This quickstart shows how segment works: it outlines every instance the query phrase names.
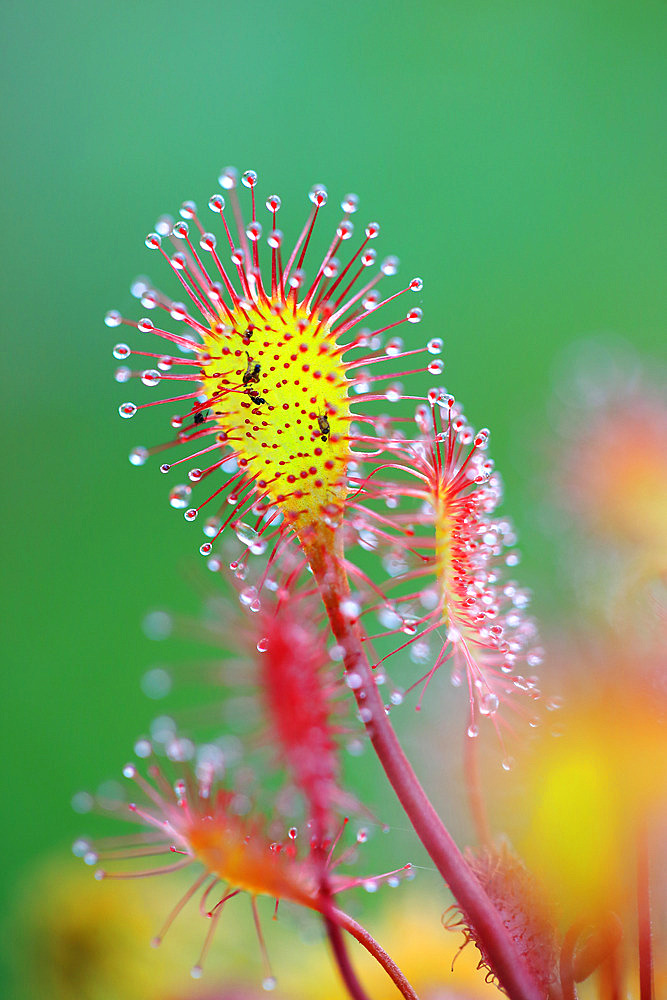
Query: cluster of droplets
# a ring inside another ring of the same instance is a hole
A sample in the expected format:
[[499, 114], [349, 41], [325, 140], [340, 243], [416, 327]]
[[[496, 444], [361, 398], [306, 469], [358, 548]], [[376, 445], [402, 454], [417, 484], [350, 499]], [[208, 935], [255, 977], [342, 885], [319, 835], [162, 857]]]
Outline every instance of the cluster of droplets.
[[[225, 195], [212, 195], [207, 206], [222, 222], [232, 265], [225, 264], [218, 255], [216, 237], [203, 226], [193, 201], [182, 203], [179, 221], [162, 215], [145, 244], [162, 255], [181, 284], [183, 301], [172, 299], [142, 277], [133, 281], [131, 292], [147, 310], [162, 311], [185, 329], [178, 335], [145, 317], [133, 322], [114, 309], [105, 316], [108, 327], [132, 326], [141, 334], [155, 334], [176, 349], [174, 354], [134, 350], [125, 341], [114, 346], [114, 358], [122, 363], [115, 375], [120, 384], [135, 378], [149, 388], [179, 380], [193, 390], [160, 402], [189, 402], [190, 413], [171, 417], [176, 439], [154, 447], [138, 446], [131, 450], [130, 463], [142, 467], [152, 455], [181, 444], [192, 453], [160, 467], [165, 474], [184, 462], [193, 462], [185, 481], [171, 488], [169, 502], [193, 522], [204, 505], [226, 489], [225, 506], [205, 521], [201, 554], [211, 558], [210, 567], [217, 571], [221, 562], [213, 553], [213, 539], [230, 523], [247, 550], [238, 567], [243, 574], [247, 556], [261, 554], [290, 527], [281, 510], [288, 501], [299, 510], [300, 497], [307, 497], [307, 483], [280, 471], [266, 481], [254, 471], [256, 459], [242, 442], [246, 432], [236, 418], [225, 423], [225, 400], [249, 399], [248, 405], [265, 406], [270, 425], [275, 426], [276, 408], [273, 397], [260, 394], [254, 386], [262, 365], [249, 355], [265, 317], [295, 324], [295, 335], [313, 322], [321, 350], [330, 350], [340, 358], [341, 383], [357, 402], [398, 401], [404, 396], [401, 376], [416, 373], [439, 374], [442, 370], [442, 339], [433, 337], [424, 347], [407, 349], [395, 328], [404, 323], [415, 325], [423, 319], [420, 307], [409, 308], [403, 318], [380, 329], [354, 329], [381, 306], [409, 291], [419, 293], [424, 283], [415, 277], [403, 289], [382, 300], [376, 285], [398, 272], [398, 258], [389, 255], [373, 271], [378, 257], [370, 244], [381, 231], [377, 222], [367, 223], [361, 245], [346, 265], [336, 254], [353, 236], [358, 197], [348, 194], [341, 203], [343, 217], [309, 287], [304, 268], [305, 255], [318, 213], [327, 204], [327, 189], [318, 183], [309, 193], [312, 210], [288, 260], [283, 263], [283, 235], [275, 223], [282, 202], [276, 194], [266, 198], [266, 208], [273, 222], [266, 239], [271, 251], [271, 281], [261, 270], [258, 246], [263, 230], [256, 213], [257, 172], [247, 170], [241, 177], [229, 167], [218, 178]], [[327, 403], [326, 418], [318, 417], [319, 429], [347, 453], [368, 447], [368, 433], [350, 423], [335, 432], [330, 429], [337, 408]], [[237, 371], [241, 381], [211, 395], [207, 372], [230, 353], [227, 344], [236, 346], [235, 356], [248, 357], [248, 369]], [[426, 366], [398, 373], [380, 374], [375, 364], [426, 353]], [[197, 507], [191, 506], [194, 486], [214, 473], [224, 475], [227, 481]], [[249, 189], [252, 202], [251, 220], [245, 222], [237, 194], [239, 182]], [[320, 473], [321, 458], [299, 474], [319, 483], [329, 475], [336, 484], [336, 471]], [[328, 515], [325, 502], [321, 511], [323, 522], [335, 526], [341, 522], [340, 495]], [[129, 418], [154, 402], [139, 404], [128, 401], [118, 407], [122, 417]], [[296, 485], [285, 495], [274, 483], [283, 475]], [[125, 364], [133, 354], [149, 365], [134, 371]], [[234, 236], [224, 212], [230, 205], [237, 232]], [[195, 460], [209, 452], [215, 460], [209, 467]], [[172, 243], [176, 251], [169, 256], [164, 249], [165, 239]], [[204, 258], [209, 254], [214, 264], [212, 278]], [[249, 523], [249, 514], [264, 520], [264, 524]], [[352, 360], [342, 360], [351, 351]]]
[[[147, 769], [147, 778], [133, 762], [123, 766], [123, 779], [132, 782], [139, 796], [129, 803], [119, 789], [97, 796], [78, 796], [77, 811], [109, 810], [140, 827], [138, 834], [94, 840], [80, 836], [72, 846], [73, 854], [95, 870], [96, 880], [167, 875], [196, 864], [204, 868], [174, 906], [150, 944], [157, 948], [187, 901], [198, 896], [201, 915], [211, 921], [198, 960], [191, 970], [192, 978], [200, 979], [219, 919], [227, 902], [244, 891], [249, 896], [265, 972], [261, 987], [272, 991], [276, 986], [259, 921], [256, 897], [281, 891], [289, 900], [319, 911], [328, 895], [359, 887], [372, 894], [384, 883], [395, 889], [402, 880], [414, 878], [415, 868], [409, 863], [399, 869], [368, 878], [330, 874], [342, 864], [356, 859], [356, 847], [368, 841], [368, 828], [358, 827], [355, 843], [334, 859], [334, 852], [348, 822], [346, 819], [334, 837], [323, 840], [308, 831], [305, 855], [297, 849], [298, 826], [290, 826], [281, 840], [274, 839], [279, 826], [252, 814], [251, 803], [245, 795], [226, 790], [220, 783], [224, 766], [220, 754], [208, 747], [167, 754], [178, 766], [179, 775], [172, 782], [164, 765], [157, 762], [155, 744], [143, 738], [134, 748]], [[118, 863], [129, 865], [125, 871], [115, 870]], [[325, 897], [321, 896], [323, 877], [327, 884]], [[231, 867], [225, 872], [226, 856]], [[148, 868], [137, 867], [149, 860]], [[234, 884], [234, 874], [242, 880]]]
[[[376, 555], [387, 578], [382, 586], [361, 586], [364, 595], [356, 601], [355, 616], [365, 625], [368, 644], [391, 641], [391, 652], [376, 660], [376, 672], [388, 658], [403, 651], [427, 672], [406, 689], [421, 688], [417, 709], [433, 675], [448, 661], [453, 686], [467, 687], [470, 711], [467, 732], [471, 738], [479, 733], [479, 719], [490, 718], [499, 732], [502, 705], [507, 705], [536, 726], [539, 716], [511, 697], [519, 691], [532, 701], [541, 696], [535, 671], [543, 656], [534, 622], [526, 615], [531, 593], [506, 576], [519, 562], [515, 531], [508, 519], [493, 516], [502, 498], [502, 482], [488, 453], [489, 429], [474, 431], [458, 402], [445, 389], [435, 388], [418, 404], [412, 429], [407, 419], [383, 420], [382, 457], [374, 455], [372, 463], [356, 462], [349, 480], [356, 493], [354, 514], [348, 518], [346, 541]], [[401, 703], [406, 691], [396, 688], [388, 706]], [[375, 617], [382, 631], [372, 633], [369, 615]], [[512, 766], [508, 756], [502, 766]]]

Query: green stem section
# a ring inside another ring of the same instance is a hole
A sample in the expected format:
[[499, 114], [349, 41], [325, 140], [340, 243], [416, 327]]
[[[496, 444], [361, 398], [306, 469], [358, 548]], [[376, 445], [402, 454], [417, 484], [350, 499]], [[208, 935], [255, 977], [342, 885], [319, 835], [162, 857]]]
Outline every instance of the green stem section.
[[367, 732], [380, 762], [415, 831], [474, 929], [476, 938], [483, 946], [495, 974], [511, 1000], [543, 1000], [542, 992], [516, 951], [512, 938], [482, 886], [468, 865], [428, 798], [408, 760], [389, 721], [364, 650], [360, 631], [357, 624], [342, 612], [341, 605], [350, 595], [349, 584], [343, 566], [342, 548], [338, 533], [330, 532], [328, 538], [318, 531], [302, 539], [303, 547], [320, 590], [335, 638], [344, 651], [344, 663], [348, 682], [363, 713]]

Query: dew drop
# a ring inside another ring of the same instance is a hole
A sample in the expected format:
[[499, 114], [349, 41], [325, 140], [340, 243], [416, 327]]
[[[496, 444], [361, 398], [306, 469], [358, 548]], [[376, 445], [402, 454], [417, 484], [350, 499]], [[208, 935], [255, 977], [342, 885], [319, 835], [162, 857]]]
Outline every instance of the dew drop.
[[219, 195], [214, 195], [209, 198], [208, 205], [211, 211], [220, 213], [224, 210], [225, 204], [225, 200], [223, 196]]
[[130, 380], [132, 376], [132, 372], [130, 368], [125, 366], [119, 366], [114, 373], [114, 380], [120, 384], [124, 384]]
[[309, 199], [316, 206], [321, 207], [326, 204], [328, 195], [326, 187], [321, 184], [316, 184], [309, 190]]
[[179, 302], [173, 302], [169, 308], [170, 316], [175, 320], [180, 322], [184, 321], [187, 315], [187, 310], [184, 304]]
[[361, 675], [355, 672], [350, 672], [345, 675], [345, 682], [348, 687], [352, 690], [357, 690], [362, 687], [363, 681]]
[[130, 402], [125, 402], [119, 406], [119, 410], [118, 411], [121, 417], [128, 419], [134, 416], [137, 411], [137, 407], [134, 403]]
[[191, 508], [184, 512], [184, 517], [187, 521], [191, 522], [195, 520], [198, 514], [197, 509]]
[[433, 355], [438, 355], [442, 352], [443, 348], [443, 342], [442, 338], [434, 338], [428, 341], [427, 348], [428, 352]]
[[153, 749], [150, 740], [143, 738], [139, 738], [134, 745], [134, 752], [138, 758], [145, 759], [151, 756]]
[[486, 692], [479, 700], [479, 710], [481, 715], [486, 716], [493, 715], [497, 710], [499, 706], [499, 700], [497, 695], [492, 692]]
[[116, 344], [113, 350], [113, 357], [118, 360], [124, 360], [128, 358], [131, 353], [131, 349], [126, 343], [120, 343]]
[[172, 507], [176, 509], [182, 509], [186, 508], [192, 491], [191, 487], [185, 484], [179, 484], [172, 489], [169, 495], [169, 502]]
[[145, 673], [141, 680], [141, 689], [146, 696], [154, 700], [158, 700], [168, 695], [172, 688], [172, 679], [169, 673], [163, 668], [159, 667], [155, 667]]
[[91, 845], [89, 841], [83, 838], [78, 838], [72, 845], [72, 852], [75, 857], [84, 858], [91, 851]]
[[179, 210], [179, 213], [183, 219], [194, 219], [197, 210], [195, 201], [189, 200], [185, 200], [182, 204]]
[[156, 233], [149, 233], [145, 240], [145, 245], [150, 249], [159, 249], [161, 246], [161, 237]]
[[258, 590], [253, 586], [249, 586], [240, 591], [239, 596], [240, 603], [249, 608], [258, 598]]
[[145, 370], [140, 377], [143, 384], [149, 387], [154, 387], [160, 382], [161, 378], [160, 372], [154, 369], [152, 370]]
[[353, 193], [348, 193], [343, 199], [341, 203], [341, 209], [348, 214], [353, 214], [358, 210], [359, 199], [357, 195]]
[[226, 167], [221, 173], [218, 178], [218, 182], [223, 189], [230, 190], [234, 189], [237, 185], [238, 179], [238, 171], [233, 167]]
[[513, 757], [509, 756], [503, 759], [501, 764], [502, 768], [506, 771], [510, 771], [514, 766], [515, 762]]
[[109, 327], [116, 327], [120, 325], [122, 321], [122, 317], [120, 313], [116, 310], [111, 310], [106, 313], [104, 320], [105, 324]]
[[475, 738], [479, 735], [479, 730], [477, 726], [472, 722], [467, 729], [467, 736], [470, 738]]
[[88, 812], [93, 808], [94, 800], [92, 796], [87, 792], [78, 792], [71, 798], [71, 806], [74, 811], [79, 814], [84, 814]]
[[389, 402], [397, 402], [401, 400], [403, 389], [401, 383], [392, 383], [385, 389], [385, 399]]
[[339, 607], [343, 616], [350, 621], [353, 621], [357, 619], [361, 611], [361, 607], [357, 602], [350, 598], [346, 598], [341, 601]]
[[263, 653], [267, 651], [269, 647], [269, 641], [268, 637], [262, 637], [257, 641], [256, 647], [258, 652]]
[[262, 981], [262, 988], [266, 991], [273, 991], [277, 984], [276, 978], [272, 976], [267, 976]]
[[211, 553], [212, 549], [212, 544], [209, 542], [204, 542], [199, 548], [200, 555], [207, 556]]
[[196, 964], [198, 965], [193, 966], [190, 972], [192, 978], [197, 979], [201, 978], [203, 973], [202, 965]]
[[266, 549], [266, 542], [253, 527], [243, 522], [238, 522], [234, 528], [236, 534], [240, 542], [247, 546], [253, 554], [262, 554]]
[[221, 523], [219, 519], [215, 518], [208, 518], [204, 524], [203, 531], [206, 537], [213, 538], [217, 536]]

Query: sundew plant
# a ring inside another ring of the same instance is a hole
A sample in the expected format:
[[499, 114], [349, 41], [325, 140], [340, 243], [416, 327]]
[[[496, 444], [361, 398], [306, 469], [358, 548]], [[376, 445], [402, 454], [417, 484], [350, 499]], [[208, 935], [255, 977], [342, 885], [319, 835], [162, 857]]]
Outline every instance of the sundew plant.
[[[138, 740], [137, 761], [124, 766], [132, 801], [99, 803], [133, 826], [134, 833], [74, 845], [99, 879], [134, 878], [188, 869], [191, 881], [155, 933], [157, 946], [174, 919], [200, 921], [202, 946], [191, 973], [201, 977], [220, 926], [245, 896], [257, 929], [258, 981], [274, 990], [270, 934], [259, 919], [258, 896], [313, 911], [321, 920], [346, 991], [356, 1000], [369, 997], [347, 944], [352, 936], [376, 959], [405, 999], [418, 995], [396, 962], [345, 907], [350, 895], [411, 879], [412, 865], [378, 873], [362, 830], [351, 847], [347, 817], [368, 814], [342, 776], [341, 742], [352, 731], [367, 739], [443, 884], [442, 988], [462, 942], [478, 950], [479, 976], [515, 1000], [575, 1000], [578, 994], [608, 1000], [632, 994], [650, 1000], [653, 972], [645, 802], [638, 803], [632, 841], [642, 862], [628, 877], [638, 903], [621, 912], [628, 896], [561, 901], [490, 823], [474, 765], [460, 777], [468, 792], [479, 842], [460, 847], [428, 798], [392, 725], [392, 708], [406, 699], [418, 709], [445, 675], [458, 689], [462, 707], [458, 731], [471, 761], [485, 735], [497, 745], [498, 766], [508, 770], [545, 707], [537, 674], [545, 655], [536, 624], [528, 615], [529, 594], [518, 577], [515, 528], [499, 510], [503, 486], [488, 451], [490, 431], [471, 427], [457, 399], [442, 384], [442, 339], [421, 332], [420, 277], [400, 282], [396, 257], [378, 255], [380, 225], [355, 223], [359, 199], [348, 193], [332, 222], [326, 188], [313, 186], [306, 221], [295, 239], [279, 229], [280, 197], [258, 197], [258, 174], [225, 169], [203, 215], [191, 200], [182, 204], [178, 221], [164, 215], [145, 241], [155, 260], [156, 286], [142, 278], [131, 287], [146, 316], [107, 312], [106, 324], [124, 334], [114, 348], [117, 381], [129, 389], [118, 413], [135, 425], [143, 409], [163, 403], [170, 431], [163, 442], [131, 450], [133, 466], [154, 465], [170, 484], [170, 503], [204, 531], [199, 550], [227, 598], [203, 630], [233, 655], [195, 678], [202, 696], [202, 743], [175, 731], [162, 740]], [[240, 734], [247, 761], [260, 760], [252, 795], [235, 779], [220, 713], [205, 714], [234, 686], [250, 695], [258, 720]], [[324, 225], [331, 233], [323, 258], [313, 255], [311, 236]], [[407, 375], [418, 390], [408, 395], [401, 382]]]

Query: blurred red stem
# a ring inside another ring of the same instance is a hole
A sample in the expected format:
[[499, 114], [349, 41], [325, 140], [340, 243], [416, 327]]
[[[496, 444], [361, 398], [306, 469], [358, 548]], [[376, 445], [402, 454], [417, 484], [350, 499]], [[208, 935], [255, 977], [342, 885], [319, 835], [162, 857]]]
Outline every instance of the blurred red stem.
[[418, 996], [401, 970], [391, 958], [364, 928], [351, 917], [339, 909], [332, 908], [331, 915], [338, 925], [349, 933], [374, 957], [387, 973], [406, 1000], [419, 1000]]
[[654, 1000], [655, 996], [654, 990], [650, 887], [650, 871], [648, 833], [646, 824], [642, 823], [637, 836], [637, 901], [638, 923], [639, 973], [640, 1000]]
[[477, 838], [480, 845], [490, 846], [492, 841], [487, 813], [481, 789], [481, 779], [479, 763], [478, 740], [470, 737], [466, 734], [464, 738], [464, 762], [466, 777], [466, 786], [471, 814], [476, 832]]
[[355, 683], [351, 686], [360, 709], [370, 714], [366, 729], [381, 764], [418, 836], [482, 942], [495, 974], [511, 1000], [543, 1000], [542, 992], [516, 951], [514, 943], [496, 910], [433, 807], [407, 759], [388, 718], [363, 647], [360, 630], [341, 610], [341, 603], [350, 597], [349, 584], [343, 568], [340, 535], [322, 527], [310, 536], [302, 538], [302, 544], [321, 593], [335, 638], [344, 651], [344, 663], [348, 680], [355, 676]]
[[335, 961], [345, 986], [352, 1000], [369, 1000], [368, 996], [357, 979], [346, 949], [340, 927], [336, 921], [325, 914], [323, 918]]
[[574, 954], [576, 946], [584, 926], [582, 922], [577, 922], [566, 932], [561, 949], [559, 965], [560, 984], [563, 1000], [577, 1000], [574, 969]]

